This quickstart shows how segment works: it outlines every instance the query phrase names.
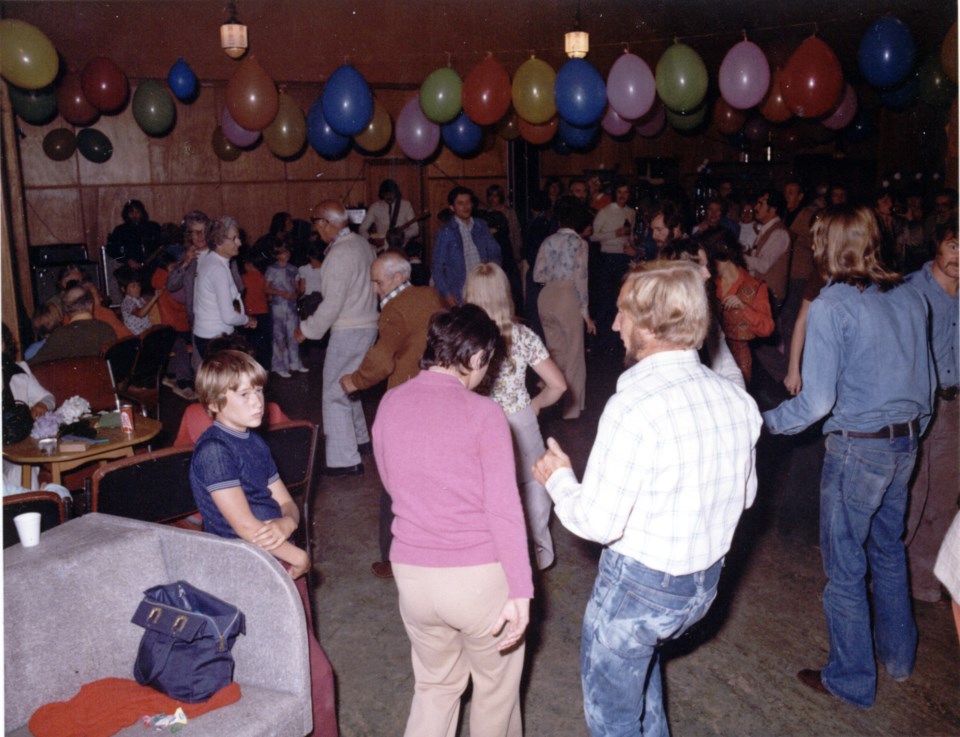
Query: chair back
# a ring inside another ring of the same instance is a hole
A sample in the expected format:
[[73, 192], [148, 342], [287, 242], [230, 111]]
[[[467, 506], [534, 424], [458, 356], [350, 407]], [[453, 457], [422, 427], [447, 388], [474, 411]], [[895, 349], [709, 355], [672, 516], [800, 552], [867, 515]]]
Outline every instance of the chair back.
[[311, 555], [310, 524], [310, 516], [312, 507], [310, 493], [313, 479], [317, 440], [317, 426], [309, 421], [299, 420], [292, 420], [272, 425], [263, 435], [276, 464], [280, 477], [293, 497], [300, 511], [301, 522], [294, 536], [294, 541]]
[[162, 374], [166, 367], [176, 336], [176, 331], [171, 325], [157, 325], [140, 335], [140, 348], [137, 354], [130, 378], [130, 383], [147, 388], [158, 388]]
[[117, 460], [98, 468], [93, 477], [91, 511], [106, 513], [122, 517], [157, 523], [175, 522], [197, 512], [197, 508], [190, 485], [189, 473], [192, 449], [168, 448]]
[[63, 358], [31, 365], [31, 370], [39, 383], [54, 395], [57, 405], [74, 396], [79, 396], [89, 401], [92, 411], [116, 409], [116, 400], [106, 361], [99, 356], [84, 356], [86, 357]]
[[129, 336], [120, 339], [109, 345], [102, 351], [102, 356], [108, 364], [115, 391], [126, 386], [132, 374], [138, 351], [140, 347], [140, 339], [136, 336]]
[[58, 493], [46, 491], [31, 491], [23, 493], [3, 497], [3, 547], [6, 548], [20, 542], [14, 521], [14, 517], [24, 513], [33, 512], [40, 512], [40, 528], [42, 532], [65, 522], [65, 511], [63, 500]]

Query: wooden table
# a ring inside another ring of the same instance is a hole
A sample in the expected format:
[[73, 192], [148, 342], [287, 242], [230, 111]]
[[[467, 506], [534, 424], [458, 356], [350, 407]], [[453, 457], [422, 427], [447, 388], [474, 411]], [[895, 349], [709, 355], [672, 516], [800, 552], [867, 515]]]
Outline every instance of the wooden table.
[[134, 446], [148, 442], [160, 432], [162, 425], [159, 421], [138, 415], [135, 419], [135, 429], [132, 434], [124, 433], [120, 428], [98, 429], [97, 438], [106, 438], [109, 442], [90, 445], [85, 451], [69, 452], [58, 452], [47, 455], [40, 452], [38, 441], [30, 437], [18, 443], [3, 447], [3, 457], [12, 462], [22, 465], [22, 485], [29, 489], [31, 485], [31, 466], [46, 466], [50, 471], [53, 483], [60, 484], [62, 473], [93, 461], [104, 461], [133, 456]]

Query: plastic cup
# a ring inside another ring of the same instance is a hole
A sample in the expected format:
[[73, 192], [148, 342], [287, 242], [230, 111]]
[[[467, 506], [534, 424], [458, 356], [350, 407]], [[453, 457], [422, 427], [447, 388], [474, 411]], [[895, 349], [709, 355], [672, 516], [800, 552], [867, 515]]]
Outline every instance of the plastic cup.
[[41, 516], [39, 512], [27, 512], [14, 517], [14, 522], [22, 547], [32, 547], [39, 544], [40, 536], [40, 526]]

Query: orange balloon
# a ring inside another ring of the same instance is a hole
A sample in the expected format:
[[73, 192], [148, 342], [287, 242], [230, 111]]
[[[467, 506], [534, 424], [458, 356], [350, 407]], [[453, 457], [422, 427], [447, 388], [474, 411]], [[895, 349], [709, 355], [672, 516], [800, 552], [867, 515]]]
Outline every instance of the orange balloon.
[[781, 88], [784, 100], [791, 111], [800, 117], [818, 117], [831, 111], [839, 101], [844, 89], [844, 81], [841, 65], [831, 48], [819, 38], [813, 36], [804, 40], [790, 58], [784, 68], [781, 80]]
[[732, 107], [720, 96], [717, 100], [714, 106], [713, 115], [713, 119], [718, 130], [725, 135], [732, 135], [740, 131], [746, 121], [746, 117], [743, 112]]
[[274, 82], [260, 65], [253, 55], [242, 62], [237, 71], [228, 83], [226, 90], [226, 103], [233, 120], [240, 126], [248, 130], [263, 130], [275, 119], [279, 108], [279, 96]]
[[492, 56], [488, 56], [474, 67], [464, 80], [462, 91], [462, 106], [468, 117], [477, 125], [490, 125], [497, 122], [508, 110], [512, 95], [511, 80], [505, 68]]
[[558, 128], [558, 117], [556, 115], [547, 122], [542, 124], [533, 124], [522, 118], [519, 118], [518, 126], [520, 134], [524, 140], [531, 144], [538, 145], [545, 144], [552, 140]]
[[367, 152], [377, 152], [383, 149], [389, 144], [393, 130], [393, 124], [390, 115], [382, 105], [375, 98], [373, 114], [370, 121], [365, 129], [354, 137], [355, 143]]
[[783, 70], [778, 67], [774, 71], [769, 90], [759, 108], [761, 115], [770, 122], [779, 123], [785, 122], [793, 117], [793, 113], [787, 105], [783, 97], [781, 86], [781, 81]]

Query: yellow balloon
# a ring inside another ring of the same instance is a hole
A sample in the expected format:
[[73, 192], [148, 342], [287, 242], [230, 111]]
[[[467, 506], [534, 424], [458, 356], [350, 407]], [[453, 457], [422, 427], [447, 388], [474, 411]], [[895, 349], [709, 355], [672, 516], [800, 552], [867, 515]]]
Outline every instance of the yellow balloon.
[[16, 86], [27, 89], [37, 89], [45, 87], [53, 82], [58, 72], [59, 61], [56, 49], [43, 32], [33, 25], [19, 20], [5, 19], [0, 21], [0, 72], [7, 81]]
[[521, 65], [515, 74], [512, 85], [512, 101], [515, 110], [520, 117], [532, 124], [543, 124], [550, 120], [556, 113], [554, 98], [554, 88], [556, 77], [554, 70], [545, 62], [532, 57]]
[[374, 111], [371, 119], [366, 128], [354, 137], [355, 143], [364, 150], [370, 152], [378, 152], [389, 144], [393, 129], [391, 116], [375, 98], [374, 103]]
[[285, 158], [295, 156], [305, 145], [307, 132], [304, 114], [290, 96], [281, 92], [278, 97], [278, 109], [274, 120], [262, 131], [264, 140], [270, 150], [278, 157]]

